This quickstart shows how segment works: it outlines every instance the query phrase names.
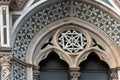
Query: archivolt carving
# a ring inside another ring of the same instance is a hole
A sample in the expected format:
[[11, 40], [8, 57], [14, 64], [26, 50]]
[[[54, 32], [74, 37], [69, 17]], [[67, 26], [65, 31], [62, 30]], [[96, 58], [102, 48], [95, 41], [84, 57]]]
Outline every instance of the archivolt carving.
[[17, 35], [14, 42], [13, 48], [13, 52], [14, 56], [24, 61], [26, 60], [26, 50], [27, 50], [29, 45], [36, 34], [39, 31], [44, 27], [48, 25], [52, 22], [59, 20], [63, 18], [69, 17], [73, 17], [81, 19], [85, 21], [94, 25], [102, 30], [107, 34], [111, 36], [116, 44], [120, 45], [120, 40], [119, 42], [120, 35], [119, 37], [120, 32], [119, 29], [120, 25], [120, 21], [119, 21], [115, 19], [109, 14], [100, 8], [96, 7], [92, 4], [88, 4], [87, 1], [83, 1], [73, 0], [75, 1], [67, 0], [58, 0], [58, 3], [57, 0], [53, 0], [56, 2], [51, 5], [51, 4], [48, 5], [47, 3], [46, 7], [42, 8], [44, 7], [40, 8], [38, 7], [34, 9], [36, 11], [30, 11], [35, 13], [29, 13], [33, 15], [31, 15], [25, 16], [25, 19], [21, 20], [24, 22], [20, 23], [23, 25], [18, 25], [18, 27], [21, 27], [19, 31], [18, 30]]
[[[48, 25], [57, 21], [61, 20], [61, 22], [54, 24], [56, 25], [60, 25], [66, 23], [75, 23], [81, 25], [82, 25], [88, 30], [89, 30], [98, 35], [103, 38], [106, 38], [104, 39], [109, 45], [109, 41], [113, 46], [111, 47], [110, 45], [110, 49], [112, 49], [112, 51], [117, 53], [117, 55], [113, 56], [117, 58], [116, 60], [119, 61], [119, 56], [116, 45], [114, 45], [114, 43], [115, 41], [117, 45], [120, 46], [120, 40], [119, 42], [120, 34], [119, 29], [120, 25], [120, 21], [114, 18], [113, 15], [110, 14], [103, 10], [99, 7], [96, 7], [96, 6], [92, 4], [93, 1], [88, 1], [91, 2], [91, 3], [87, 3], [87, 0], [79, 1], [80, 0], [54, 0], [52, 5], [51, 4], [51, 3], [44, 4], [41, 6], [34, 6], [37, 8], [35, 8], [28, 13], [30, 14], [26, 14], [21, 21], [17, 26], [18, 28], [15, 30], [17, 34], [12, 35], [15, 36], [13, 44], [13, 52], [14, 56], [20, 59], [29, 63], [32, 63], [32, 57], [37, 44], [40, 41], [40, 38], [43, 33], [36, 37], [40, 37], [35, 39], [37, 39], [37, 40], [34, 39], [37, 34], [39, 34], [39, 31], [43, 31], [41, 29], [45, 28], [46, 26], [46, 30], [51, 31], [48, 29]], [[66, 55], [66, 57], [64, 53], [64, 58], [67, 58], [69, 62], [68, 63], [72, 62], [70, 58]], [[52, 51], [50, 50], [56, 51], [60, 49], [52, 48], [48, 50]], [[110, 35], [114, 42], [109, 38], [108, 38], [107, 34]], [[42, 58], [39, 56], [42, 54], [41, 52], [38, 56], [40, 57], [36, 58], [40, 61], [38, 58]], [[79, 65], [78, 64], [81, 58], [78, 58], [78, 63], [75, 64]], [[62, 20], [64, 19], [61, 18], [69, 18], [69, 22], [67, 19]], [[52, 29], [54, 29], [56, 27], [52, 25]], [[99, 29], [103, 30], [104, 31], [99, 31]], [[112, 62], [110, 59], [107, 59], [107, 61], [109, 60]], [[35, 62], [33, 62], [36, 64], [39, 62]], [[62, 56], [62, 52], [60, 52], [60, 53]], [[30, 60], [25, 58], [30, 58]], [[104, 33], [104, 32], [106, 32], [105, 36]], [[14, 76], [13, 79], [16, 79]], [[29, 46], [32, 45], [33, 47]], [[107, 10], [106, 7], [105, 9]], [[99, 34], [96, 33], [101, 33]], [[33, 41], [35, 40], [36, 42]], [[114, 53], [110, 53], [113, 54], [114, 54]], [[46, 34], [45, 32], [44, 34]], [[45, 52], [44, 50], [43, 52]], [[113, 67], [112, 65], [111, 67]], [[31, 74], [30, 76], [32, 76]], [[55, 1], [55, 4], [54, 2]], [[38, 39], [38, 42], [37, 41]], [[83, 59], [84, 61], [84, 58]], [[25, 75], [25, 72], [24, 73]]]

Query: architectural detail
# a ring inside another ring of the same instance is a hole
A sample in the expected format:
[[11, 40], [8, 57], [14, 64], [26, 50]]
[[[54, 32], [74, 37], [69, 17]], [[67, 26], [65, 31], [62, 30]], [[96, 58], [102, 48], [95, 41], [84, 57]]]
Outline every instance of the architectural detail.
[[0, 80], [11, 80], [10, 77], [11, 79], [10, 75], [11, 77], [11, 62], [12, 56], [2, 56], [4, 57], [0, 58], [1, 66], [1, 77], [2, 79]]
[[70, 78], [71, 76], [70, 80], [79, 80], [80, 73], [79, 70], [81, 68], [77, 67], [77, 68], [72, 67], [74, 68], [70, 68]]
[[54, 3], [54, 5], [49, 5], [43, 9], [41, 10], [33, 11], [36, 13], [34, 15], [30, 15], [32, 16], [24, 22], [23, 25], [20, 29], [16, 37], [16, 41], [15, 39], [13, 50], [14, 56], [24, 61], [26, 56], [26, 51], [28, 47], [28, 46], [35, 35], [38, 31], [39, 31], [44, 27], [52, 22], [53, 22], [62, 18], [70, 17], [71, 15], [72, 14], [73, 14], [72, 17], [75, 17], [83, 20], [95, 25], [101, 29], [105, 32], [110, 36], [111, 36], [114, 41], [117, 43], [119, 47], [120, 43], [120, 39], [119, 41], [120, 35], [120, 31], [119, 29], [120, 25], [120, 21], [115, 19], [114, 17], [103, 10], [89, 3], [83, 2], [85, 1], [80, 2], [77, 0], [74, 1], [73, 7], [75, 7], [73, 13], [68, 12], [70, 11], [68, 6], [70, 6], [70, 4], [69, 4], [71, 0], [66, 0], [68, 1], [63, 1]]
[[58, 42], [61, 47], [65, 50], [71, 53], [76, 53], [85, 48], [85, 47], [87, 43], [87, 41], [84, 35], [82, 35], [84, 34], [80, 32], [72, 29], [68, 29], [70, 30], [67, 30], [63, 32], [59, 35]]
[[15, 62], [14, 61], [13, 67], [14, 71], [13, 69], [13, 80], [26, 80], [26, 67], [22, 65]]
[[28, 0], [11, 0], [10, 5], [10, 9], [13, 10], [19, 10], [24, 7], [24, 6]]
[[114, 1], [117, 5], [119, 9], [120, 7], [120, 0], [115, 0]]
[[11, 0], [0, 0], [0, 4], [9, 4]]
[[118, 73], [118, 80], [120, 80], [120, 67], [117, 67]]
[[40, 74], [39, 67], [35, 67], [33, 71], [33, 80], [40, 80]]
[[99, 49], [104, 50], [106, 50], [93, 39], [93, 47], [96, 47], [96, 45]]
[[[0, 36], [1, 38], [0, 39], [1, 47], [10, 47], [10, 31], [9, 18], [9, 6], [7, 3], [6, 5], [0, 4], [0, 21], [1, 19], [0, 24]], [[9, 0], [4, 0], [6, 3], [8, 1], [9, 3]]]
[[[63, 0], [0, 0], [0, 67], [1, 76], [0, 74], [0, 80], [48, 80], [44, 77], [49, 77], [53, 76], [52, 79], [56, 75], [56, 79], [60, 79], [64, 78], [70, 80], [79, 80], [83, 77], [89, 80], [88, 77], [95, 76], [94, 79], [99, 78], [96, 75], [104, 77], [108, 80], [108, 77], [111, 80], [120, 80], [120, 50], [120, 15], [115, 13], [119, 13], [120, 8], [119, 3], [120, 5], [120, 0]], [[88, 61], [98, 63], [104, 61], [100, 64], [108, 63], [100, 66], [99, 71], [95, 71], [99, 74], [93, 73], [87, 73], [88, 71], [95, 72], [92, 68], [99, 70], [96, 68], [88, 64], [88, 68], [92, 67], [91, 69], [83, 71], [81, 65], [85, 68], [83, 61], [87, 62]], [[49, 62], [45, 68], [44, 64], [46, 65], [47, 61]], [[99, 60], [95, 58], [99, 56]], [[102, 69], [104, 73], [101, 74]], [[58, 65], [62, 63], [64, 65]], [[56, 60], [59, 58], [61, 60]], [[85, 77], [82, 75], [85, 74]], [[81, 67], [81, 72], [80, 70]], [[87, 74], [87, 78], [86, 77]]]
[[118, 73], [117, 69], [111, 69], [110, 74], [110, 80], [118, 80]]

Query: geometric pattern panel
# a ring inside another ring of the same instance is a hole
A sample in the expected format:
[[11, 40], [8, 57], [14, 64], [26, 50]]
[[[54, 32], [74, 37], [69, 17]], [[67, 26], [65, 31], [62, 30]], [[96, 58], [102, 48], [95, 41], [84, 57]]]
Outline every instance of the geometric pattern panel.
[[58, 43], [61, 47], [63, 49], [66, 51], [70, 52], [71, 53], [76, 53], [80, 51], [85, 48], [85, 47], [87, 43], [86, 38], [81, 32], [71, 29], [67, 30], [61, 33], [58, 38]]
[[13, 80], [26, 80], [26, 67], [22, 65], [21, 65], [18, 63], [14, 62], [13, 67]]
[[44, 27], [50, 23], [63, 18], [68, 17], [75, 17], [81, 19], [90, 23], [97, 26], [99, 28], [105, 32], [115, 41], [118, 46], [120, 46], [120, 21], [115, 19], [112, 15], [98, 7], [97, 7], [94, 5], [87, 3], [83, 1], [75, 0], [60, 0], [60, 1], [53, 3], [52, 4], [47, 6], [42, 9], [41, 9], [36, 12], [30, 17], [27, 20], [23, 25], [19, 31], [16, 37], [16, 39], [14, 43], [14, 47], [13, 50], [14, 56], [24, 61], [26, 56], [26, 53], [25, 55], [28, 46], [30, 43], [32, 39], [38, 31], [39, 31]]

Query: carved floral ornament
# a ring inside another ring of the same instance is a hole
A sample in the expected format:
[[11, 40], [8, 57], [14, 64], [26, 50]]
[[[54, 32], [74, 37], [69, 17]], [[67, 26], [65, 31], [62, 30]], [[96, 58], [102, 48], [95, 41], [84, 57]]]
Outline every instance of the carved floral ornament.
[[54, 38], [52, 42], [53, 42], [55, 46], [59, 47], [64, 51], [70, 53], [78, 53], [86, 48], [90, 46], [91, 39], [89, 35], [86, 30], [83, 29], [75, 25], [67, 25], [57, 31], [55, 35], [54, 34]]

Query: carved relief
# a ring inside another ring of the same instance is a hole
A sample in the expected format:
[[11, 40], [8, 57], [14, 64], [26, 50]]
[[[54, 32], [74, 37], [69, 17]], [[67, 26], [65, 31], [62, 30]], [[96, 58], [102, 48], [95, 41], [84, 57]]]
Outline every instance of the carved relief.
[[35, 67], [33, 70], [33, 80], [40, 80], [40, 74], [39, 67]]
[[84, 35], [82, 35], [84, 34], [80, 32], [72, 29], [69, 29], [69, 30], [62, 32], [59, 37], [58, 42], [61, 47], [65, 50], [67, 50], [67, 51], [72, 53], [77, 52], [78, 52], [83, 49], [84, 49], [87, 43], [87, 41]]
[[2, 75], [1, 73], [2, 80], [10, 80], [10, 78], [11, 70], [10, 72], [11, 66], [11, 62], [12, 56], [3, 56], [0, 60], [1, 64], [2, 71], [1, 69], [1, 71]]
[[1, 75], [2, 79], [3, 80], [10, 80], [10, 67], [8, 66], [4, 66], [2, 69], [2, 77]]
[[118, 80], [118, 73], [117, 69], [111, 69], [110, 74], [110, 80]]
[[81, 28], [79, 27], [81, 26], [77, 26], [73, 24], [68, 24], [60, 27], [62, 27], [62, 28], [58, 30], [57, 31], [54, 36], [53, 41], [52, 39], [53, 44], [59, 48], [61, 48], [62, 51], [66, 53], [66, 52], [71, 54], [72, 53], [78, 53], [82, 51], [88, 47], [90, 47], [91, 43], [91, 39], [90, 36], [87, 31]]
[[76, 68], [70, 68], [70, 75], [71, 79], [69, 80], [79, 80], [80, 72], [79, 73], [79, 68], [78, 67]]

